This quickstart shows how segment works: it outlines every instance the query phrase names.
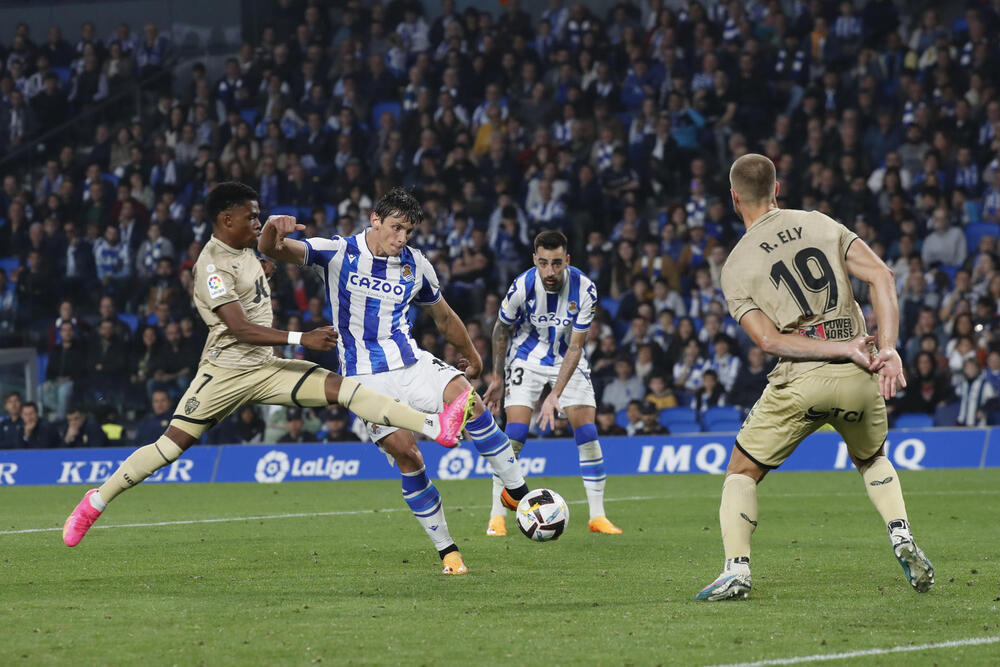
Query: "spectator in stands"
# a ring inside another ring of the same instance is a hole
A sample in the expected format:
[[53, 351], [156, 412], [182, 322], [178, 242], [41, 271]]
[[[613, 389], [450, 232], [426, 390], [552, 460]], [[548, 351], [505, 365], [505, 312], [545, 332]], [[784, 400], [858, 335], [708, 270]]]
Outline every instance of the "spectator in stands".
[[748, 410], [760, 396], [767, 385], [767, 376], [768, 370], [763, 351], [754, 344], [747, 352], [747, 363], [741, 366], [735, 382], [729, 394], [729, 403]]
[[15, 329], [18, 313], [18, 305], [16, 284], [9, 281], [6, 269], [0, 268], [0, 346], [9, 345], [15, 338]]
[[147, 395], [151, 396], [154, 390], [165, 390], [175, 401], [186, 390], [197, 369], [199, 357], [183, 344], [179, 324], [175, 322], [168, 322], [164, 328], [165, 342], [160, 348], [149, 364], [149, 373], [152, 379], [147, 382]]
[[64, 419], [69, 404], [80, 381], [85, 375], [87, 366], [86, 353], [81, 343], [76, 340], [76, 334], [72, 321], [63, 321], [59, 329], [61, 343], [52, 351], [46, 370], [46, 379], [41, 388], [42, 402], [47, 409], [52, 411], [57, 419]]
[[713, 407], [723, 406], [727, 404], [726, 393], [724, 388], [719, 381], [718, 375], [715, 370], [708, 368], [702, 375], [702, 385], [697, 389], [693, 393], [690, 406], [700, 417], [704, 415], [705, 411]]
[[67, 412], [65, 422], [59, 430], [60, 447], [100, 447], [107, 445], [107, 437], [98, 424], [78, 406], [71, 406]]
[[649, 392], [645, 397], [645, 401], [654, 405], [658, 411], [678, 406], [677, 398], [663, 375], [657, 374], [650, 377], [648, 383]]
[[616, 422], [616, 412], [613, 406], [602, 403], [598, 408], [596, 414], [596, 425], [599, 435], [604, 436], [617, 436], [626, 435], [626, 430]]
[[965, 260], [967, 253], [967, 246], [964, 233], [958, 228], [952, 227], [947, 209], [940, 207], [935, 209], [932, 217], [933, 231], [924, 239], [921, 253], [924, 265], [928, 267], [939, 265], [954, 266], [960, 266]]
[[653, 403], [647, 402], [642, 402], [640, 409], [640, 419], [635, 429], [630, 429], [629, 436], [637, 435], [641, 436], [648, 435], [668, 434], [670, 432], [668, 428], [661, 424], [659, 420], [659, 411]]
[[961, 378], [955, 386], [956, 393], [960, 403], [957, 424], [964, 426], [985, 426], [987, 405], [998, 396], [984, 371], [977, 360], [973, 358], [968, 358], [963, 362]]
[[934, 355], [927, 352], [921, 352], [917, 357], [914, 367], [910, 371], [909, 375], [908, 386], [903, 396], [890, 405], [894, 412], [911, 412], [929, 414], [933, 414], [938, 407], [945, 405], [952, 399], [954, 395], [947, 377], [935, 367]]
[[316, 435], [304, 430], [304, 423], [302, 410], [297, 408], [288, 408], [286, 416], [286, 433], [279, 439], [278, 443], [293, 443], [316, 442]]
[[615, 379], [608, 383], [604, 388], [601, 400], [618, 410], [625, 408], [630, 400], [641, 400], [646, 394], [645, 388], [641, 380], [635, 375], [633, 361], [627, 357], [620, 357], [614, 363]]
[[684, 345], [681, 358], [673, 365], [673, 380], [674, 386], [689, 392], [693, 392], [700, 388], [705, 367], [705, 361], [701, 355], [701, 348], [696, 338], [690, 338]]
[[116, 324], [117, 319], [102, 319], [97, 328], [97, 335], [91, 343], [86, 359], [87, 375], [86, 389], [89, 395], [116, 403], [121, 400], [128, 375], [128, 354], [123, 339], [119, 337]]
[[59, 435], [54, 427], [48, 422], [40, 417], [37, 405], [33, 402], [29, 401], [22, 404], [20, 414], [23, 425], [21, 433], [21, 439], [16, 448], [21, 449], [30, 449], [53, 448], [59, 446]]
[[168, 393], [162, 390], [153, 391], [150, 403], [150, 412], [138, 425], [135, 441], [138, 445], [147, 444], [156, 440], [162, 434], [169, 424], [172, 414], [172, 402]]
[[324, 410], [321, 416], [324, 426], [317, 434], [317, 438], [322, 442], [353, 442], [359, 440], [358, 436], [348, 427], [348, 416], [345, 410], [336, 405]]
[[716, 374], [716, 378], [727, 394], [733, 390], [742, 365], [740, 358], [732, 352], [735, 348], [735, 343], [730, 337], [723, 333], [719, 333], [713, 339], [713, 350], [711, 356], [705, 361], [705, 370], [713, 370]]
[[21, 416], [22, 398], [19, 392], [13, 391], [7, 393], [4, 397], [4, 405], [5, 413], [0, 419], [0, 449], [10, 449], [20, 446], [23, 434], [23, 423]]

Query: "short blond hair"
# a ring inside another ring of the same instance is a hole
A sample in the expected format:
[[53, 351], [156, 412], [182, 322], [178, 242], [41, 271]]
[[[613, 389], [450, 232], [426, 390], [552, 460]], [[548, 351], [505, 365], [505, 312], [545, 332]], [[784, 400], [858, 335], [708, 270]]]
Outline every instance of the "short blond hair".
[[731, 167], [730, 174], [731, 187], [739, 195], [740, 199], [748, 203], [758, 203], [769, 202], [775, 194], [776, 172], [773, 162], [764, 155], [749, 153], [735, 160]]

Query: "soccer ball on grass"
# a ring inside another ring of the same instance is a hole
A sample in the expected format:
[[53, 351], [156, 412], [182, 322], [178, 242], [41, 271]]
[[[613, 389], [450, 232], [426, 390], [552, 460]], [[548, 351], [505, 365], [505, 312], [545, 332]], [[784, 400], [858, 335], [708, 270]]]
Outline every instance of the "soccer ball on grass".
[[569, 512], [567, 504], [559, 494], [549, 489], [535, 489], [526, 494], [519, 502], [516, 514], [518, 527], [524, 535], [530, 539], [541, 542], [558, 539], [568, 526]]

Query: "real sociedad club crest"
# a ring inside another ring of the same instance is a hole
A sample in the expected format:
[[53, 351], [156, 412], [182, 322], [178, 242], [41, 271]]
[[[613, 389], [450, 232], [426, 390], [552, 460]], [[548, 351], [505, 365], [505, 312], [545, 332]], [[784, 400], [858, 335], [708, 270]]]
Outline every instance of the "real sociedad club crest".
[[412, 270], [409, 264], [403, 264], [401, 271], [401, 281], [412, 282], [414, 279]]
[[572, 314], [576, 314], [578, 310], [578, 306], [577, 302], [573, 301], [570, 301], [568, 305], [568, 313], [572, 315]]

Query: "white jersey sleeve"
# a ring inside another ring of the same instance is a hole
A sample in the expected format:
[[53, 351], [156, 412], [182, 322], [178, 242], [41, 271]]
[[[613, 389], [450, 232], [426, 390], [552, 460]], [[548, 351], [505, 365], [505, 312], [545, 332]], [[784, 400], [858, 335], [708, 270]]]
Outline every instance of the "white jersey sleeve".
[[[579, 293], [579, 302], [577, 311], [574, 317], [573, 331], [584, 332], [588, 331], [595, 316], [598, 300], [596, 286], [590, 279], [583, 275], [579, 275], [581, 283]], [[572, 313], [573, 309], [571, 304], [569, 312]]]
[[498, 314], [499, 319], [508, 325], [513, 325], [517, 320], [525, 301], [525, 273], [515, 278], [501, 303]]
[[315, 237], [303, 240], [306, 246], [306, 254], [304, 265], [314, 265], [322, 267], [328, 267], [331, 260], [345, 248], [345, 240], [337, 235], [331, 238]]
[[434, 268], [431, 263], [421, 251], [411, 248], [416, 267], [417, 277], [417, 292], [413, 302], [422, 306], [432, 305], [441, 300], [440, 284]]

